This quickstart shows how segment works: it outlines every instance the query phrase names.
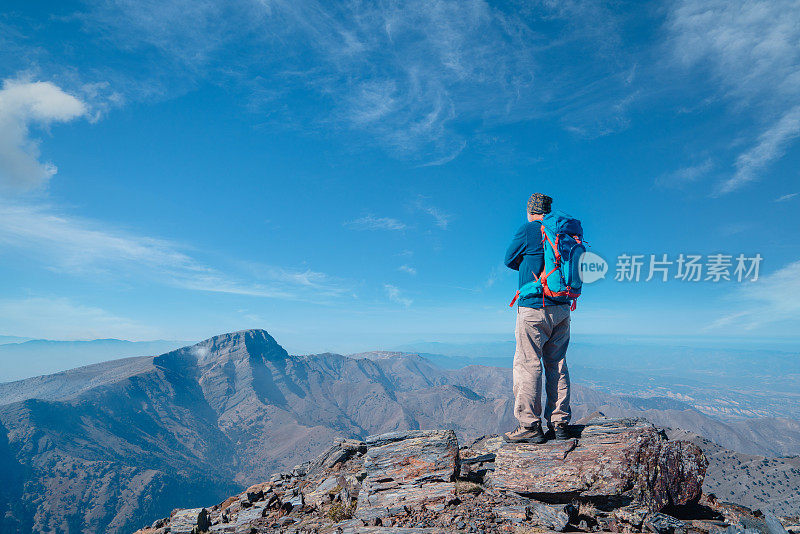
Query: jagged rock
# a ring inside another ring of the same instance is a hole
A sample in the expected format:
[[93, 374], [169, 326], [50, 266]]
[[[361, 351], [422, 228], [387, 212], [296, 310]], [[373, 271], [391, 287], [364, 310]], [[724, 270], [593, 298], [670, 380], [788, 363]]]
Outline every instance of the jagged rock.
[[323, 503], [328, 497], [334, 493], [339, 484], [339, 476], [331, 476], [322, 480], [313, 490], [306, 493], [306, 500], [313, 505], [318, 505]]
[[391, 443], [399, 441], [404, 441], [410, 439], [435, 438], [440, 438], [443, 433], [451, 433], [455, 435], [452, 431], [435, 429], [437, 430], [403, 430], [368, 436], [364, 442], [367, 447], [379, 447]]
[[[366, 439], [370, 447], [364, 457], [364, 468], [367, 474], [364, 484], [379, 480], [390, 479], [406, 484], [421, 484], [427, 482], [438, 482], [451, 481], [455, 474], [456, 461], [458, 456], [458, 443], [455, 433], [451, 430], [437, 430], [433, 431], [413, 431], [387, 434]], [[404, 437], [389, 440], [386, 436], [392, 436], [400, 434]], [[370, 444], [371, 438], [375, 444]]]
[[195, 534], [208, 530], [210, 526], [208, 511], [204, 508], [194, 508], [192, 509], [184, 509], [178, 510], [170, 517], [170, 532], [173, 534]]
[[493, 453], [488, 453], [484, 454], [480, 454], [475, 456], [467, 457], [461, 457], [459, 461], [463, 465], [468, 464], [483, 463], [494, 462], [496, 455]]
[[455, 433], [449, 429], [429, 431], [403, 431], [368, 437], [365, 442], [368, 448], [364, 456], [364, 468], [367, 473], [362, 485], [355, 514], [358, 518], [367, 520], [386, 515], [385, 510], [396, 506], [445, 503], [455, 499], [455, 485], [452, 481], [455, 475], [458, 455], [458, 443]]
[[568, 500], [577, 497], [612, 497], [626, 496], [648, 506], [652, 511], [660, 511], [669, 504], [682, 505], [698, 500], [708, 462], [698, 447], [687, 442], [670, 442], [649, 422], [639, 419], [613, 419], [598, 416], [581, 429], [579, 438], [542, 444], [506, 444], [498, 450], [492, 482], [495, 488], [539, 496], [547, 496], [546, 500], [562, 498]]
[[266, 510], [264, 505], [260, 503], [260, 505], [255, 505], [249, 508], [243, 510], [238, 513], [236, 520], [236, 525], [243, 525], [248, 524], [253, 521], [260, 518], [264, 517]]
[[498, 517], [509, 520], [513, 523], [519, 523], [527, 520], [529, 512], [528, 507], [521, 504], [516, 505], [497, 506], [492, 509], [493, 513]]
[[645, 518], [650, 511], [648, 507], [634, 504], [629, 506], [622, 507], [614, 510], [611, 515], [614, 520], [619, 523], [624, 523], [629, 525], [636, 530], [640, 529]]
[[711, 531], [710, 530], [710, 534], [762, 534], [760, 530], [755, 529], [747, 528], [740, 523], [736, 523], [723, 528], [723, 527], [718, 528]]
[[366, 451], [366, 444], [361, 441], [349, 439], [339, 439], [329, 448], [308, 464], [303, 475], [307, 474], [313, 476], [323, 470], [332, 469], [336, 464], [345, 462], [352, 456]]
[[288, 512], [296, 508], [300, 508], [304, 506], [304, 502], [303, 493], [299, 491], [290, 495], [284, 496], [283, 501], [281, 507]]
[[787, 530], [776, 516], [771, 513], [767, 511], [761, 511], [766, 526], [770, 534], [788, 534]]
[[528, 506], [531, 520], [539, 525], [555, 531], [564, 531], [567, 527], [572, 518], [576, 516], [576, 510], [571, 504], [553, 505], [532, 501]]
[[786, 530], [777, 518], [770, 513], [762, 513], [760, 510], [754, 511], [744, 506], [726, 502], [719, 501], [712, 495], [705, 496], [702, 502], [723, 516], [729, 527], [717, 529], [717, 531], [723, 531], [729, 534], [785, 534]]
[[341, 502], [346, 508], [351, 506], [352, 497], [358, 493], [359, 483], [355, 476], [337, 474], [323, 479], [316, 485], [312, 484], [307, 487], [304, 494], [306, 502], [313, 506], [317, 507], [330, 502]]
[[[237, 530], [236, 525], [228, 524], [217, 524], [211, 526], [208, 532], [215, 534], [221, 534], [219, 533], [228, 534], [236, 534]], [[246, 534], [250, 534], [249, 530]]]
[[267, 483], [261, 483], [250, 486], [243, 494], [243, 498], [244, 496], [248, 502], [253, 503], [257, 502], [263, 499], [265, 493], [269, 488], [270, 485]]
[[646, 532], [651, 532], [657, 534], [687, 534], [687, 525], [682, 521], [666, 514], [656, 512], [650, 513], [644, 518], [642, 525], [642, 530]]
[[459, 478], [465, 480], [478, 483], [483, 482], [488, 472], [494, 470], [495, 453], [478, 453], [470, 449], [463, 449], [459, 452], [468, 456], [461, 456], [459, 460]]
[[723, 521], [707, 519], [687, 519], [685, 523], [689, 532], [700, 534], [706, 534], [717, 530], [721, 527], [723, 528], [727, 526]]
[[337, 531], [333, 531], [342, 534], [410, 534], [441, 533], [441, 529], [425, 528], [391, 527], [377, 526], [363, 526], [357, 527], [353, 526], [349, 526]]

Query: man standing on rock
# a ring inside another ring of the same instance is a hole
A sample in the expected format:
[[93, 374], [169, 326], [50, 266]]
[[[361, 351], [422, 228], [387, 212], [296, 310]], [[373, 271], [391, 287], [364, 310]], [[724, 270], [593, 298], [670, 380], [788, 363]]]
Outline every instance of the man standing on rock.
[[[513, 362], [513, 391], [515, 399], [514, 413], [520, 425], [514, 430], [503, 435], [506, 442], [542, 443], [546, 440], [541, 424], [542, 364], [546, 379], [546, 402], [544, 417], [552, 428], [556, 439], [568, 439], [567, 424], [570, 419], [570, 381], [565, 357], [570, 337], [570, 304], [556, 301], [542, 295], [541, 291], [537, 294], [524, 294], [519, 297], [516, 324], [516, 349]], [[539, 280], [544, 268], [544, 251], [542, 225], [543, 216], [551, 212], [552, 197], [535, 192], [527, 202], [527, 223], [520, 227], [514, 236], [505, 256], [505, 266], [519, 271], [519, 287]]]

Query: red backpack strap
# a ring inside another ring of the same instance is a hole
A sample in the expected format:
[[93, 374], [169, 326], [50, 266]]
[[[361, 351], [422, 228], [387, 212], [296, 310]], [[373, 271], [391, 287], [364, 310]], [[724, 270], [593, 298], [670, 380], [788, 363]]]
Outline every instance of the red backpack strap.
[[541, 232], [543, 236], [542, 242], [544, 243], [545, 239], [550, 244], [553, 249], [556, 261], [556, 265], [560, 265], [561, 261], [560, 252], [559, 254], [558, 245], [559, 237], [556, 233], [556, 240], [555, 244], [551, 241], [545, 230], [544, 225], [541, 225]]

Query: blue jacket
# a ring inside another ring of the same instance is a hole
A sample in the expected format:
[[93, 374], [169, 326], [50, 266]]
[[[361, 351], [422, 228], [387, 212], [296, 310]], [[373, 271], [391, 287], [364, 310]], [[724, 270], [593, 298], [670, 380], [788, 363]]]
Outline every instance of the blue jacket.
[[[537, 278], [541, 275], [544, 265], [544, 254], [540, 221], [534, 221], [523, 224], [516, 232], [507, 250], [504, 262], [507, 267], [519, 271], [519, 287], [534, 280], [534, 272]], [[520, 297], [517, 302], [520, 307], [540, 308], [543, 304], [542, 295], [534, 296]], [[564, 304], [545, 297], [544, 305], [559, 305]]]

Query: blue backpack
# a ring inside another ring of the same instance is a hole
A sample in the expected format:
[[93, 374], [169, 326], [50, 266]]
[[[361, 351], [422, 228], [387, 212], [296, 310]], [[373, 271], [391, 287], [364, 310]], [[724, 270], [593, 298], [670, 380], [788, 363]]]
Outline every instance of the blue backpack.
[[518, 297], [541, 296], [544, 302], [545, 297], [557, 302], [572, 303], [571, 309], [574, 310], [582, 289], [582, 281], [580, 269], [580, 260], [586, 250], [583, 240], [583, 231], [580, 221], [561, 211], [555, 210], [543, 217], [541, 228], [544, 257], [544, 270], [538, 276], [534, 273], [535, 280], [522, 286], [510, 304], [512, 306]]

